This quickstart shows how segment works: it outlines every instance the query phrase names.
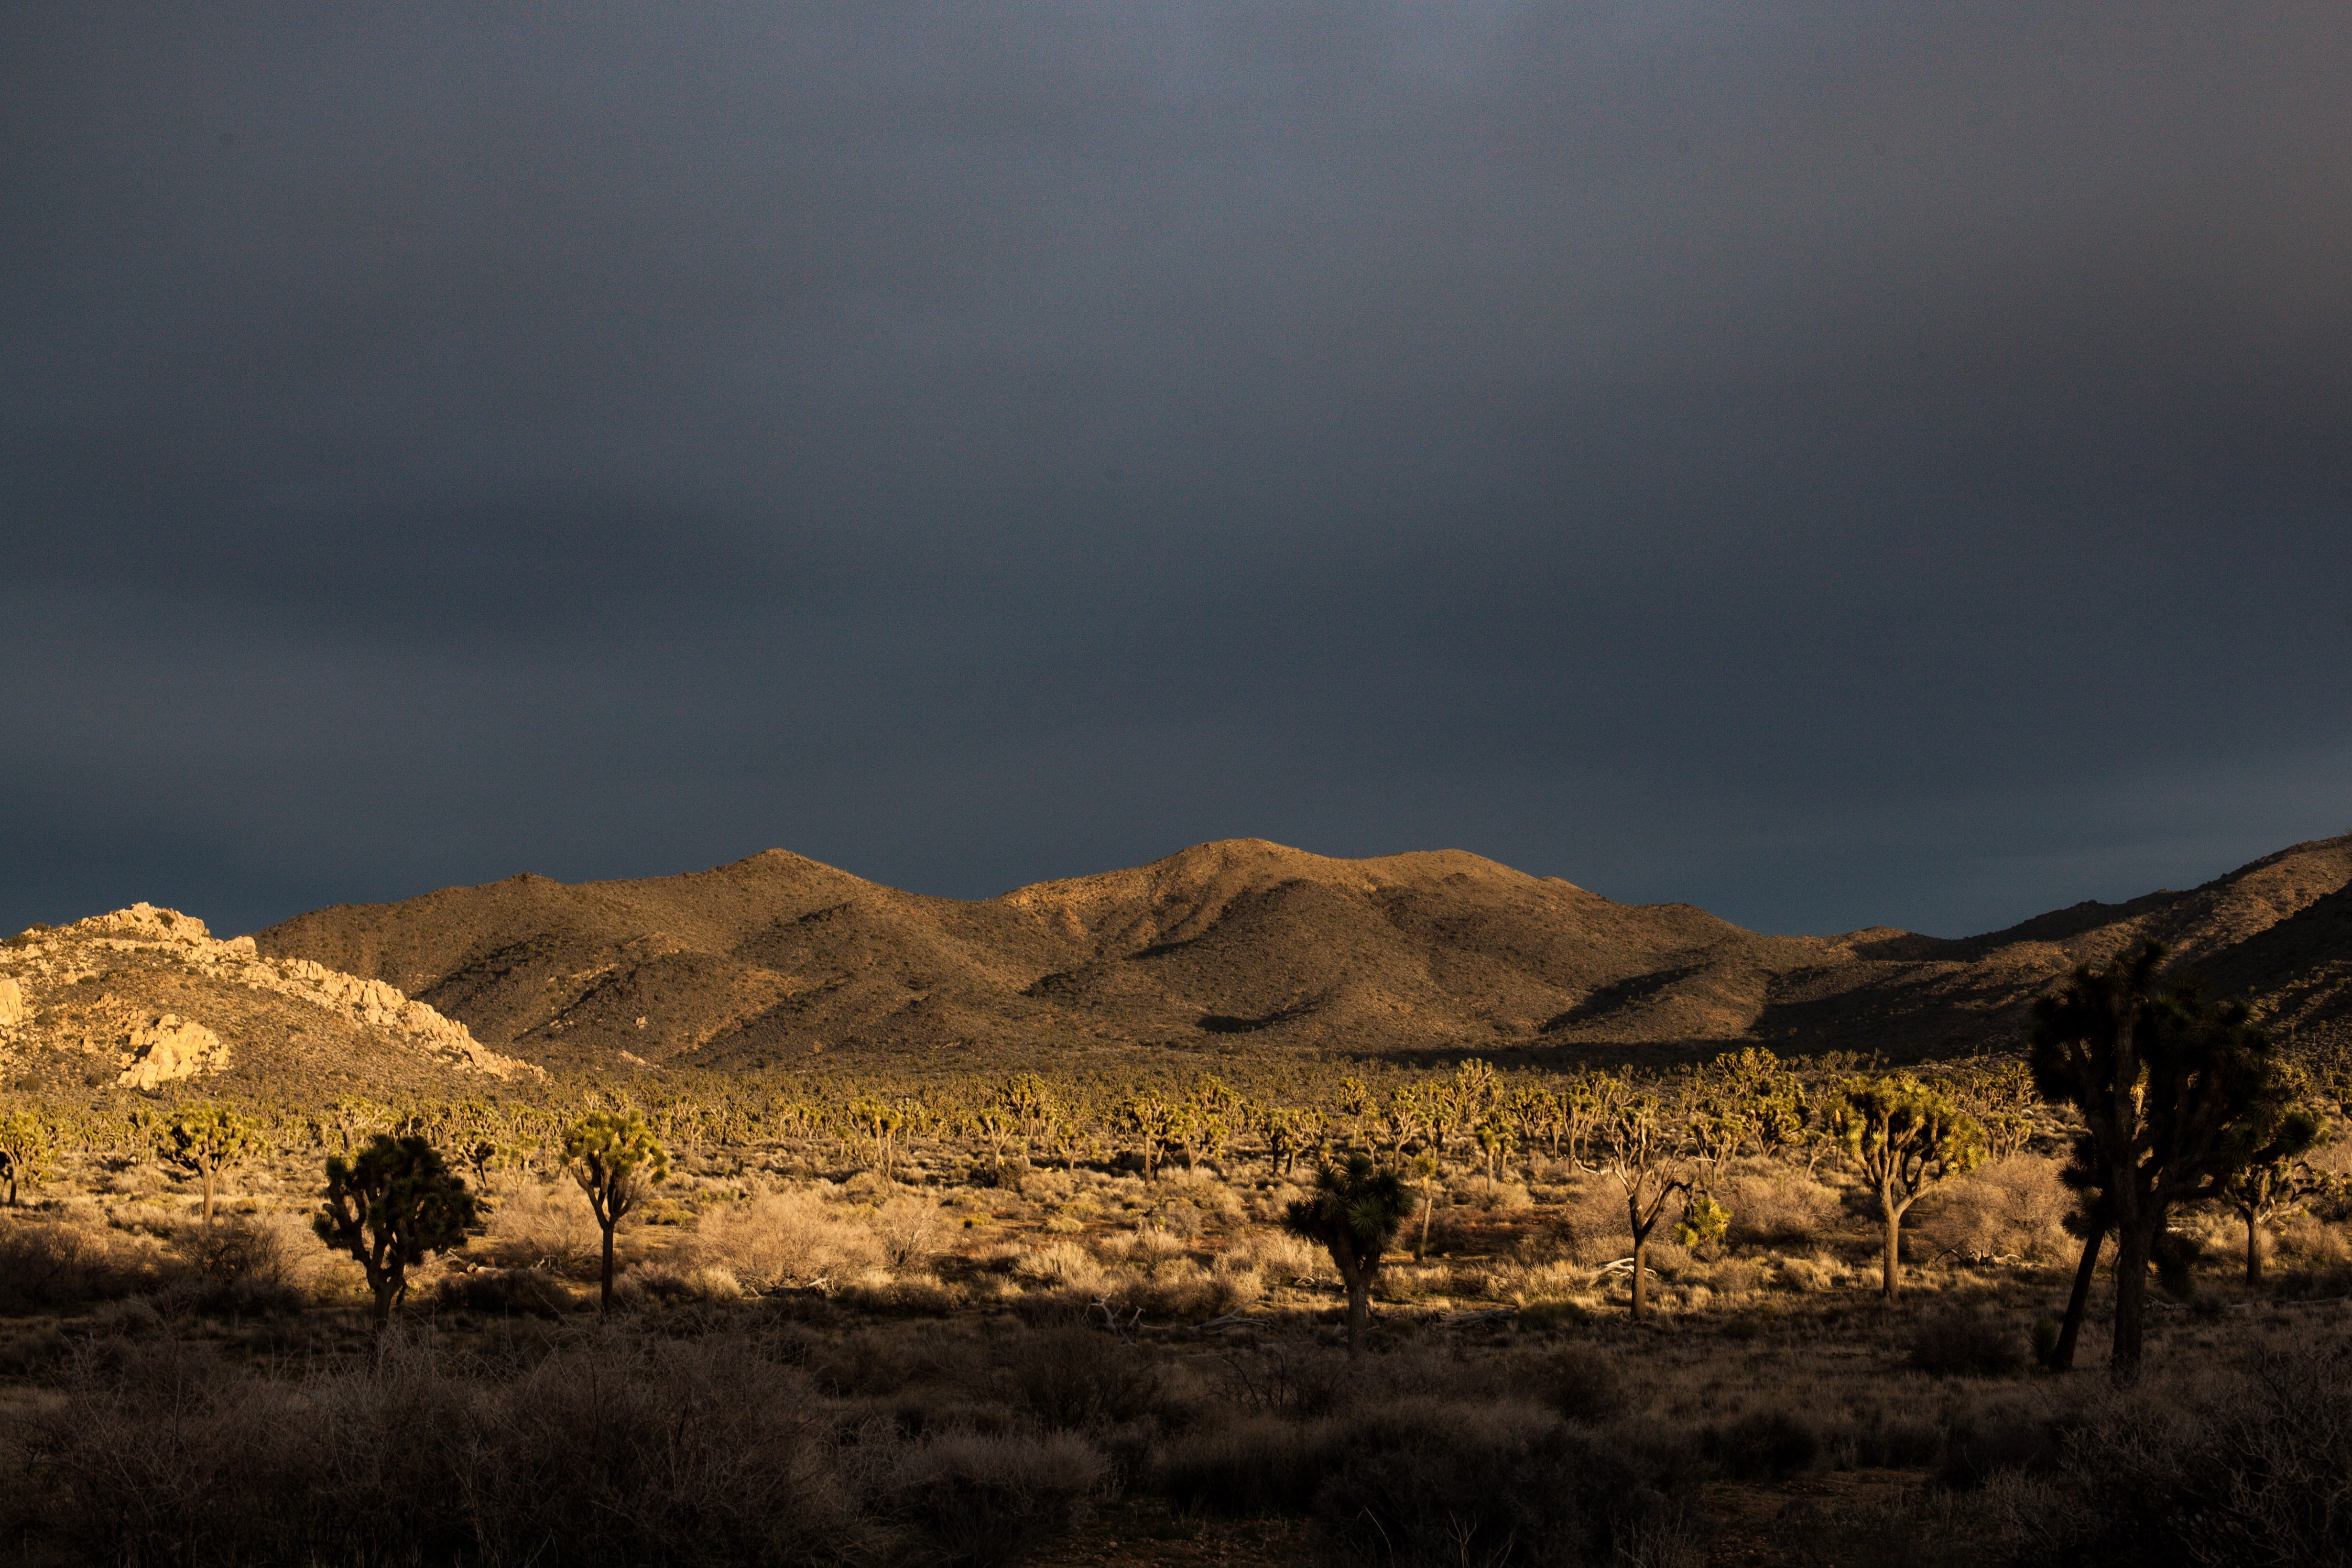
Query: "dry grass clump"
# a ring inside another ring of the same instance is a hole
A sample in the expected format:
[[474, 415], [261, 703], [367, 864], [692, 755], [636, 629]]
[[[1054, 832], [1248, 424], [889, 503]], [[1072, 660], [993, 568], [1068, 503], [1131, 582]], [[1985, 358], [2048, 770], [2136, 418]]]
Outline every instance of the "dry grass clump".
[[627, 1309], [723, 1302], [740, 1300], [745, 1291], [735, 1275], [726, 1268], [708, 1263], [680, 1265], [653, 1260], [636, 1262], [615, 1278], [614, 1288], [614, 1305]]
[[554, 1276], [538, 1269], [488, 1268], [446, 1273], [435, 1283], [433, 1297], [436, 1305], [445, 1310], [501, 1314], [521, 1313], [551, 1319], [572, 1310], [577, 1302], [572, 1291]]
[[699, 1266], [727, 1270], [744, 1287], [759, 1292], [873, 1268], [885, 1260], [885, 1243], [876, 1231], [810, 1190], [758, 1193], [746, 1201], [720, 1205], [705, 1212], [697, 1223], [688, 1252]]
[[533, 1268], [560, 1272], [577, 1272], [597, 1259], [603, 1237], [583, 1194], [572, 1182], [543, 1182], [527, 1172], [495, 1172], [489, 1181], [490, 1214], [486, 1234], [472, 1250], [506, 1267]]
[[887, 1198], [873, 1210], [868, 1223], [889, 1268], [901, 1270], [919, 1268], [934, 1258], [944, 1244], [947, 1227], [938, 1203], [918, 1194], [898, 1194]]
[[2062, 1226], [2076, 1197], [2058, 1178], [2058, 1162], [2021, 1152], [1987, 1165], [1942, 1189], [1912, 1229], [1918, 1244], [1932, 1253], [1948, 1253], [1969, 1262], [2048, 1262], [2063, 1258], [2077, 1247]]
[[1255, 1231], [1235, 1240], [1220, 1257], [1233, 1268], [1255, 1270], [1264, 1279], [1286, 1282], [1301, 1280], [1313, 1281], [1332, 1276], [1332, 1267], [1328, 1254], [1320, 1247], [1289, 1233], [1277, 1231]]
[[1804, 1172], [1775, 1163], [1743, 1158], [1717, 1184], [1714, 1195], [1731, 1212], [1729, 1239], [1734, 1246], [1781, 1247], [1806, 1243], [1838, 1226], [1845, 1210], [1838, 1191], [1809, 1177]]
[[85, 1217], [38, 1218], [16, 1215], [0, 1224], [0, 1310], [23, 1311], [60, 1308], [120, 1297], [162, 1284], [180, 1272], [174, 1262], [152, 1238], [125, 1235]]
[[1100, 1291], [1105, 1277], [1104, 1268], [1092, 1252], [1076, 1243], [1062, 1242], [1037, 1250], [1023, 1252], [1013, 1264], [1015, 1277], [1044, 1288], [1084, 1295]]
[[1101, 1257], [1115, 1261], [1148, 1265], [1182, 1257], [1187, 1249], [1185, 1239], [1150, 1220], [1137, 1225], [1131, 1231], [1106, 1236], [1097, 1245]]

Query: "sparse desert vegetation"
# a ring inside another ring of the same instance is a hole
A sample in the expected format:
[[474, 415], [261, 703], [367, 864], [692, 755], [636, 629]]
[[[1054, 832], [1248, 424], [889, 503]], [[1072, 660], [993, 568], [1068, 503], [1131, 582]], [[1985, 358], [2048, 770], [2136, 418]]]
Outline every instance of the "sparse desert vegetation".
[[[2212, 1182], [2166, 1216], [2164, 1270], [2127, 1376], [2050, 1372], [2093, 1207], [2076, 1118], [2014, 1060], [1889, 1075], [1850, 1058], [1785, 1061], [1751, 1047], [1685, 1070], [1538, 1074], [1469, 1060], [1414, 1072], [1351, 1062], [1111, 1085], [1029, 1072], [926, 1081], [772, 1077], [306, 1106], [128, 1095], [14, 1102], [5, 1114], [37, 1129], [6, 1145], [21, 1203], [0, 1220], [6, 1539], [27, 1563], [1145, 1562], [1205, 1542], [1232, 1561], [1426, 1563], [2322, 1562], [2342, 1558], [2352, 1526], [2336, 1505], [2351, 1401], [2341, 1064], [2324, 1056], [2279, 1064], [2241, 1117], [2312, 1121], [2250, 1230], [2242, 1190]], [[2084, 1343], [2103, 1348], [2116, 1295], [2111, 1242], [2093, 1252]], [[366, 1261], [383, 1225], [409, 1239], [397, 1279]], [[1910, 1197], [1888, 1250], [1887, 1184]]]

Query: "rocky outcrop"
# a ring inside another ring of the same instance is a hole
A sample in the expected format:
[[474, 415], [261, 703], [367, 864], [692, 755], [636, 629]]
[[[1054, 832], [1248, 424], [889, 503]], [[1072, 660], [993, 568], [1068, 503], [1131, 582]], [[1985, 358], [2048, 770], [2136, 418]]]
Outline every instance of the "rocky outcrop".
[[[125, 967], [161, 961], [169, 970], [204, 984], [216, 983], [270, 993], [338, 1015], [391, 1044], [445, 1068], [500, 1079], [545, 1079], [542, 1068], [490, 1051], [475, 1040], [467, 1027], [381, 981], [363, 980], [306, 960], [263, 957], [249, 936], [215, 941], [201, 920], [143, 902], [52, 930], [35, 927], [0, 948], [0, 1038], [32, 1016], [37, 1000], [78, 995], [66, 988], [107, 976]], [[142, 1089], [227, 1067], [231, 1049], [208, 1026], [159, 1012], [131, 1023], [125, 1039], [122, 1020], [89, 1018], [94, 1003], [79, 1004], [86, 1050], [121, 1050], [121, 1085]], [[90, 1036], [94, 1022], [111, 1026]]]
[[303, 959], [255, 960], [248, 968], [263, 972], [245, 982], [292, 994], [345, 1012], [354, 1022], [402, 1035], [409, 1045], [447, 1063], [503, 1079], [520, 1076], [545, 1077], [543, 1068], [494, 1053], [476, 1042], [467, 1027], [381, 980], [364, 980]]
[[167, 1013], [133, 1031], [121, 1060], [122, 1069], [116, 1081], [123, 1087], [150, 1091], [167, 1082], [226, 1069], [234, 1060], [229, 1047], [208, 1027]]

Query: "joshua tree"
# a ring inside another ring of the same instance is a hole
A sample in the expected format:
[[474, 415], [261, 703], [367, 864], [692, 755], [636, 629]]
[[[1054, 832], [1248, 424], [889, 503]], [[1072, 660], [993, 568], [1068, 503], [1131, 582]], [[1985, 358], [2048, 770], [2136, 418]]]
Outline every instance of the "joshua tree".
[[19, 1184], [37, 1183], [56, 1148], [56, 1133], [51, 1119], [35, 1107], [22, 1106], [0, 1117], [0, 1176], [6, 1180], [6, 1205], [13, 1209], [19, 1205]]
[[1624, 1194], [1633, 1245], [1632, 1316], [1643, 1318], [1647, 1308], [1646, 1248], [1651, 1236], [1670, 1199], [1676, 1194], [1688, 1194], [1692, 1188], [1685, 1129], [1679, 1121], [1670, 1123], [1654, 1095], [1632, 1093], [1617, 1100], [1601, 1131], [1608, 1144], [1602, 1167], [1618, 1181]]
[[2046, 1100], [2071, 1102], [2084, 1119], [2065, 1175], [2112, 1227], [2116, 1239], [2115, 1331], [2110, 1374], [2120, 1384], [2136, 1379], [2143, 1358], [2147, 1276], [2169, 1213], [2183, 1203], [2218, 1195], [2220, 1183], [2242, 1166], [2262, 1142], [2249, 1131], [2278, 1119], [2290, 1094], [2272, 1048], [2242, 1004], [2213, 1005], [2192, 981], [2158, 984], [2166, 949], [2152, 941], [2103, 972], [2077, 967], [2063, 992], [2037, 1000], [2030, 1060], [2037, 1089]]
[[1421, 1192], [1423, 1212], [1419, 1236], [1414, 1251], [1415, 1262], [1424, 1261], [1433, 1200], [1433, 1189], [1440, 1169], [1434, 1153], [1424, 1152], [1413, 1156], [1408, 1168], [1414, 1184]]
[[354, 1158], [331, 1154], [325, 1164], [327, 1183], [322, 1206], [313, 1217], [313, 1229], [331, 1247], [348, 1252], [362, 1267], [374, 1296], [373, 1318], [380, 1330], [388, 1323], [394, 1304], [405, 1291], [407, 1270], [435, 1253], [456, 1250], [479, 1227], [482, 1207], [460, 1177], [448, 1171], [440, 1155], [422, 1137], [377, 1134]]
[[1485, 1160], [1489, 1184], [1498, 1181], [1498, 1170], [1501, 1161], [1508, 1156], [1517, 1145], [1517, 1132], [1511, 1122], [1498, 1110], [1490, 1109], [1475, 1128], [1475, 1137]]
[[600, 1310], [610, 1311], [614, 1271], [614, 1237], [617, 1226], [668, 1173], [667, 1153], [639, 1111], [593, 1111], [572, 1124], [562, 1141], [564, 1163], [588, 1197], [602, 1231]]
[[876, 1097], [865, 1097], [852, 1102], [848, 1108], [848, 1114], [854, 1128], [872, 1142], [877, 1172], [886, 1178], [890, 1177], [893, 1162], [892, 1155], [897, 1136], [907, 1118], [901, 1107]]
[[[2314, 1171], [2305, 1156], [2330, 1140], [2329, 1130], [2321, 1113], [2300, 1098], [2277, 1107], [2273, 1115], [2247, 1120], [2235, 1141], [2233, 1169], [2217, 1182], [2218, 1194], [2241, 1217], [2246, 1233], [2245, 1278], [2249, 1289], [2260, 1287], [2262, 1279], [2261, 1232], [2275, 1215], [2294, 1212], [2306, 1198], [2331, 1186], [2327, 1178]], [[2287, 1080], [2299, 1089], [2306, 1087], [2297, 1074]]]
[[1390, 1099], [1381, 1114], [1381, 1123], [1389, 1142], [1392, 1157], [1401, 1158], [1407, 1143], [1424, 1130], [1426, 1121], [1424, 1098], [1419, 1090], [1409, 1085], [1399, 1085], [1391, 1090]]
[[262, 1147], [255, 1121], [226, 1106], [213, 1102], [201, 1102], [184, 1108], [165, 1127], [163, 1154], [166, 1163], [196, 1178], [201, 1191], [203, 1223], [208, 1229], [212, 1224], [219, 1175], [257, 1152]]
[[1829, 1109], [1829, 1128], [1845, 1154], [1870, 1183], [1883, 1226], [1882, 1293], [1890, 1305], [1899, 1300], [1900, 1232], [1902, 1218], [1921, 1194], [1937, 1183], [1974, 1168], [1984, 1157], [1981, 1126], [1944, 1095], [1907, 1073], [1848, 1079]]
[[1154, 1180], [1160, 1157], [1177, 1127], [1175, 1110], [1155, 1089], [1143, 1088], [1129, 1095], [1118, 1107], [1118, 1120], [1137, 1135], [1146, 1181]]
[[1341, 1165], [1326, 1164], [1319, 1169], [1312, 1195], [1288, 1204], [1284, 1220], [1286, 1229], [1328, 1250], [1348, 1293], [1350, 1356], [1361, 1356], [1369, 1323], [1370, 1293], [1381, 1267], [1382, 1256], [1411, 1209], [1411, 1201], [1402, 1179], [1393, 1169], [1377, 1168], [1368, 1154], [1354, 1151]]

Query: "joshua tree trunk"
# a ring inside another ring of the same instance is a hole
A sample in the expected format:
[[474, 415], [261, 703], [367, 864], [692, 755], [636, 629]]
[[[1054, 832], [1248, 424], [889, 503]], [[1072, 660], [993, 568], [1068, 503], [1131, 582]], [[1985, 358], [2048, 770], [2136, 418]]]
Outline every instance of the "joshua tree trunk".
[[2116, 1300], [2111, 1378], [2120, 1386], [2137, 1380], [2144, 1355], [2144, 1318], [2147, 1286], [2154, 1237], [2147, 1225], [2118, 1226], [2116, 1265]]
[[1883, 1224], [1882, 1289], [1883, 1300], [1890, 1306], [1898, 1302], [1900, 1280], [1900, 1237], [1902, 1221], [1909, 1205], [1890, 1187], [1882, 1187], [1878, 1194]]
[[606, 1224], [603, 1226], [600, 1300], [600, 1312], [609, 1312], [612, 1305], [614, 1276], [614, 1224]]
[[2262, 1253], [2258, 1217], [2252, 1207], [2242, 1207], [2241, 1212], [2245, 1223], [2246, 1239], [2246, 1260], [2245, 1281], [2249, 1289], [2258, 1289], [2262, 1281]]
[[1414, 1256], [1417, 1263], [1424, 1261], [1433, 1201], [1433, 1195], [1424, 1184], [1423, 1202], [1423, 1218]]
[[1370, 1278], [1361, 1268], [1349, 1268], [1343, 1276], [1348, 1300], [1348, 1328], [1350, 1357], [1360, 1357], [1365, 1352], [1370, 1314]]
[[1647, 1230], [1636, 1235], [1633, 1255], [1632, 1298], [1631, 1312], [1634, 1320], [1639, 1321], [1645, 1315], [1647, 1301], [1646, 1280], [1646, 1256]]

